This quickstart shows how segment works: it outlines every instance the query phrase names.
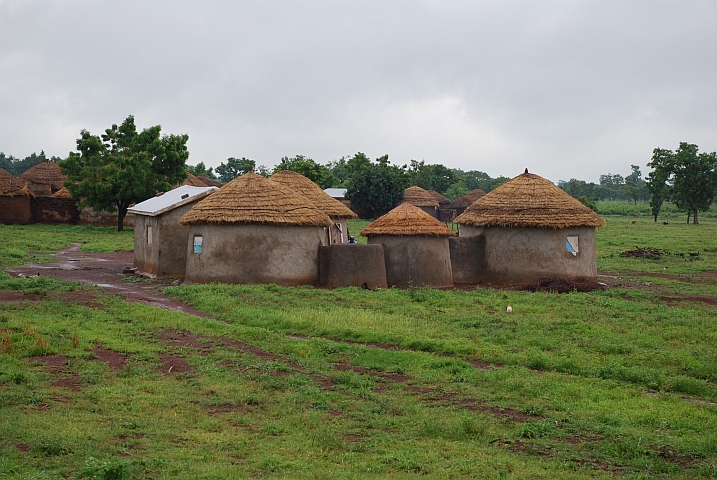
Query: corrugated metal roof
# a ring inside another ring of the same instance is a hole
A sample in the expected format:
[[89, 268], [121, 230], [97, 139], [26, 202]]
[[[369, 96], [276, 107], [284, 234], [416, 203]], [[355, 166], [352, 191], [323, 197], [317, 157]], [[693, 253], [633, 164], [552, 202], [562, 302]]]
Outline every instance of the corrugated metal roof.
[[345, 196], [347, 189], [343, 188], [327, 188], [323, 190], [323, 191], [333, 198], [345, 198]]
[[197, 187], [186, 185], [182, 185], [159, 196], [143, 201], [128, 209], [128, 212], [141, 215], [152, 216], [156, 216], [188, 203], [202, 198], [208, 195], [213, 191], [218, 189], [215, 187]]

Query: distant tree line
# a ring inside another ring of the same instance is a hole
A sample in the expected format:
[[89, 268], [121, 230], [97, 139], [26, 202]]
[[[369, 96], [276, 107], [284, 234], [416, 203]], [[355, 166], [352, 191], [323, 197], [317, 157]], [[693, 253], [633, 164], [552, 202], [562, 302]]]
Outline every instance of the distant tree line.
[[567, 193], [577, 198], [583, 197], [593, 202], [600, 200], [614, 200], [631, 201], [635, 203], [639, 201], [646, 201], [650, 199], [650, 194], [646, 180], [642, 179], [642, 174], [638, 165], [631, 165], [631, 174], [625, 177], [619, 174], [611, 174], [611, 173], [600, 175], [599, 184], [589, 183], [582, 180], [572, 179], [568, 181], [560, 180], [557, 185]]

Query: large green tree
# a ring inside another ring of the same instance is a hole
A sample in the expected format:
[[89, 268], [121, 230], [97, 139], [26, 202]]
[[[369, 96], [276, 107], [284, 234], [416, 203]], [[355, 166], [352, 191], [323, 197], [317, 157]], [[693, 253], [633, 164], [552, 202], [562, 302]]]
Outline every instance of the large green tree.
[[388, 156], [378, 158], [378, 163], [371, 163], [353, 176], [350, 184], [347, 189], [346, 196], [353, 205], [371, 210], [375, 219], [378, 212], [392, 208], [402, 199], [405, 187], [388, 161]]
[[215, 171], [221, 182], [228, 182], [239, 176], [251, 171], [255, 170], [256, 165], [256, 161], [243, 157], [239, 158], [231, 157], [227, 159], [226, 163], [222, 162], [216, 169]]
[[708, 210], [717, 195], [717, 153], [699, 153], [697, 145], [681, 142], [678, 149], [674, 152], [663, 149], [654, 149], [651, 162], [647, 165], [655, 169], [649, 178], [654, 181], [649, 182], [650, 192], [653, 196], [658, 195], [663, 195], [663, 199], [671, 200], [676, 206], [688, 214], [687, 222], [692, 217], [695, 224], [699, 223], [698, 218], [698, 212]]
[[112, 125], [101, 137], [93, 135], [88, 130], [82, 130], [77, 141], [77, 152], [71, 152], [68, 158], [59, 162], [59, 166], [68, 179], [65, 184], [74, 198], [83, 198], [78, 206], [89, 206], [97, 210], [118, 211], [118, 231], [122, 231], [124, 218], [130, 205], [150, 198], [169, 189], [186, 178], [188, 151], [186, 145], [189, 135], [161, 135], [161, 126], [157, 125], [137, 132], [134, 117], [130, 115], [121, 125]]
[[337, 181], [334, 177], [330, 168], [326, 166], [319, 164], [312, 159], [303, 155], [297, 155], [294, 157], [283, 157], [280, 163], [274, 167], [273, 173], [286, 169], [299, 173], [308, 178], [318, 185], [323, 189], [331, 187]]

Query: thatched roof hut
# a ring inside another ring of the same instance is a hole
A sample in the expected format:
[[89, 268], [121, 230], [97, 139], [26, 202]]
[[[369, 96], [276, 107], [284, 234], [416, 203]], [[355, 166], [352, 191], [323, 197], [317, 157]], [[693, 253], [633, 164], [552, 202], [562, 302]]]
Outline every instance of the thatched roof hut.
[[484, 277], [506, 280], [530, 280], [547, 277], [597, 277], [596, 258], [595, 229], [605, 225], [605, 221], [593, 211], [544, 178], [529, 172], [524, 173], [507, 182], [476, 201], [454, 221], [460, 225], [460, 237], [469, 237], [480, 235], [485, 236], [485, 254], [483, 263]]
[[437, 217], [437, 211], [439, 204], [430, 193], [418, 186], [414, 186], [407, 188], [404, 192], [404, 196], [402, 202], [411, 204], [418, 207], [435, 218]]
[[203, 181], [201, 179], [190, 172], [187, 172], [187, 177], [181, 185], [191, 186], [198, 187], [208, 187], [209, 185]]
[[449, 208], [457, 210], [459, 215], [467, 208], [477, 200], [483, 197], [487, 193], [480, 189], [474, 189], [467, 194], [461, 197], [450, 203]]
[[349, 239], [347, 219], [352, 218], [357, 218], [357, 215], [344, 204], [325, 193], [321, 188], [308, 178], [296, 172], [287, 169], [283, 169], [272, 175], [269, 179], [282, 185], [303, 196], [318, 210], [329, 216], [332, 220], [333, 224], [329, 231], [330, 244], [345, 243]]
[[27, 181], [16, 177], [0, 167], [0, 194], [9, 195], [25, 195], [29, 193], [27, 190]]
[[180, 223], [189, 225], [200, 224], [232, 224], [251, 223], [284, 226], [318, 226], [327, 228], [332, 224], [328, 216], [307, 203], [304, 197], [278, 183], [251, 172], [236, 178], [228, 183], [217, 192], [198, 203], [195, 207], [181, 218]]
[[373, 222], [360, 232], [361, 236], [369, 237], [382, 235], [397, 236], [416, 236], [439, 237], [447, 237], [456, 236], [456, 233], [449, 229], [442, 223], [419, 208], [409, 203], [403, 203]]
[[427, 191], [433, 198], [433, 199], [437, 201], [439, 205], [439, 208], [442, 208], [451, 203], [451, 200], [438, 192], [434, 190], [427, 190]]
[[37, 195], [51, 195], [63, 188], [63, 182], [67, 181], [67, 177], [61, 173], [60, 168], [57, 163], [45, 160], [24, 172], [20, 177], [28, 182], [29, 188]]
[[409, 203], [403, 203], [375, 221], [362, 231], [360, 235], [369, 237], [368, 244], [381, 244], [384, 249], [388, 285], [395, 285], [401, 287], [420, 286], [443, 287], [453, 284], [448, 238], [457, 235], [429, 214]]
[[23, 224], [30, 223], [32, 219], [31, 201], [34, 196], [24, 180], [15, 177], [5, 170], [0, 168], [0, 223], [9, 224]]
[[308, 199], [316, 208], [332, 218], [357, 218], [357, 215], [342, 203], [326, 194], [320, 187], [308, 178], [296, 172], [286, 169], [273, 174], [269, 179], [286, 187]]
[[219, 188], [223, 186], [225, 184], [209, 177], [200, 175], [196, 177], [203, 182], [208, 186], [211, 186]]
[[63, 186], [63, 188], [54, 193], [53, 196], [57, 198], [63, 198], [70, 199], [72, 198], [71, 194], [67, 188]]
[[463, 214], [456, 219], [456, 223], [478, 227], [527, 227], [561, 229], [572, 227], [602, 227], [606, 222], [593, 211], [549, 181], [537, 175], [528, 173], [527, 168], [525, 173], [518, 176], [498, 187], [472, 204]]
[[412, 204], [419, 207], [428, 206], [437, 208], [440, 204], [433, 197], [431, 194], [422, 188], [417, 186], [413, 186], [406, 189], [405, 188], [403, 202]]
[[228, 283], [275, 283], [285, 285], [318, 284], [318, 246], [328, 244], [327, 229], [333, 225], [331, 219], [308, 203], [307, 199], [277, 182], [250, 172], [236, 178], [211, 195], [197, 203], [192, 209], [181, 217], [180, 224], [190, 226], [185, 281], [189, 283], [223, 282]]

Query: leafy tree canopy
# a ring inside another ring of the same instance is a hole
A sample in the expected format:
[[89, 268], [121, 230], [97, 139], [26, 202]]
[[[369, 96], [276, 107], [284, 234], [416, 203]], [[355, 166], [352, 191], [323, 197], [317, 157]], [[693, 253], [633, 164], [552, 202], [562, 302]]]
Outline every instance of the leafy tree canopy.
[[677, 207], [688, 213], [688, 222], [691, 215], [693, 216], [693, 223], [698, 224], [698, 211], [708, 210], [717, 195], [717, 153], [698, 153], [698, 145], [681, 142], [678, 149], [674, 152], [668, 150], [656, 148], [653, 152], [652, 161], [647, 165], [655, 170], [649, 175], [649, 188], [655, 205], [666, 199], [674, 202]]
[[347, 189], [346, 196], [354, 205], [371, 210], [375, 219], [378, 211], [391, 209], [402, 199], [407, 182], [403, 174], [405, 170], [390, 164], [387, 155], [377, 158], [375, 163], [370, 163], [354, 175]]
[[188, 171], [196, 176], [204, 176], [212, 179], [217, 180], [217, 178], [214, 172], [212, 167], [206, 168], [206, 167], [203, 161], [194, 166], [188, 165]]
[[335, 180], [331, 170], [326, 166], [319, 164], [312, 159], [300, 154], [293, 157], [283, 157], [280, 164], [276, 165], [273, 171], [275, 173], [284, 169], [288, 169], [301, 174], [308, 178], [318, 185], [323, 189], [331, 187]]
[[123, 220], [130, 205], [150, 198], [169, 189], [186, 178], [186, 164], [189, 154], [186, 146], [188, 135], [161, 135], [161, 125], [154, 126], [137, 133], [134, 117], [130, 115], [120, 126], [113, 124], [100, 138], [83, 129], [77, 142], [77, 152], [70, 152], [68, 158], [59, 162], [59, 166], [69, 181], [65, 183], [74, 198], [84, 198], [79, 206], [89, 206], [97, 210], [118, 211], [118, 231], [123, 230]]
[[216, 169], [216, 172], [221, 182], [228, 182], [239, 176], [244, 174], [250, 171], [254, 171], [257, 163], [253, 160], [243, 157], [239, 158], [231, 157], [227, 159], [226, 163], [222, 162]]

